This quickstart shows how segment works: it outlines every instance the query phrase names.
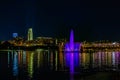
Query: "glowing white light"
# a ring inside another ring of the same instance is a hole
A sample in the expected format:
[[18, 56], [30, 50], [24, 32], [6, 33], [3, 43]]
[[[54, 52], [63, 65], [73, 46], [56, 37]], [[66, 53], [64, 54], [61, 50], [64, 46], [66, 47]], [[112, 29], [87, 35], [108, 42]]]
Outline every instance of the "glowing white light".
[[116, 44], [116, 42], [115, 42], [111, 44]]

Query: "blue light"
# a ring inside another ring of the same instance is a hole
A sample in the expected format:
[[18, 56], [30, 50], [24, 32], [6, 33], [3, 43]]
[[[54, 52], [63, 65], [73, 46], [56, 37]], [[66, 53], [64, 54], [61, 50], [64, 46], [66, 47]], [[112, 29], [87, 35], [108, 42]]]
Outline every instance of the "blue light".
[[18, 37], [18, 33], [13, 33], [13, 38], [14, 38]]
[[15, 51], [13, 62], [13, 75], [16, 76], [18, 75], [18, 57], [16, 52]]

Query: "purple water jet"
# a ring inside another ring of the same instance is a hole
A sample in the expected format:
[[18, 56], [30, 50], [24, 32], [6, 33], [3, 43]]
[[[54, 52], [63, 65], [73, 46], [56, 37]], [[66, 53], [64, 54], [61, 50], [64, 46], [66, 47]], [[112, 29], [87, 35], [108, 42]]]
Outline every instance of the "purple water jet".
[[69, 47], [70, 45], [70, 50], [73, 51], [74, 49], [74, 35], [73, 30], [71, 30], [70, 37], [70, 42]]
[[70, 38], [69, 43], [68, 41], [65, 45], [65, 51], [80, 51], [80, 45], [81, 47], [80, 43], [76, 42], [74, 42], [74, 33], [72, 29], [70, 33]]
[[70, 33], [70, 38], [69, 43], [68, 41], [65, 45], [65, 55], [66, 67], [69, 67], [71, 79], [72, 80], [74, 79], [74, 72], [76, 71], [74, 71], [76, 66], [77, 68], [79, 65], [79, 52], [77, 51], [80, 51], [81, 45], [80, 43], [76, 42], [74, 42], [74, 33], [72, 29]]

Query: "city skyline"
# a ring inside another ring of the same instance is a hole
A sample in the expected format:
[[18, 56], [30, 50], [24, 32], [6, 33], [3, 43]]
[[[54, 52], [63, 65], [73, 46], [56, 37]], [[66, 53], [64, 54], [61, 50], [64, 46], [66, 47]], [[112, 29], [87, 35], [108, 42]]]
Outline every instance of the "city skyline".
[[[7, 40], [3, 40], [3, 41], [7, 41], [15, 38], [20, 38], [28, 41], [35, 40], [38, 38], [48, 38], [59, 39], [63, 40], [62, 39], [69, 41], [70, 39], [69, 40], [70, 36], [70, 35], [65, 36], [67, 37], [64, 37], [60, 38], [62, 37], [57, 37], [45, 36], [41, 35], [40, 37], [40, 35], [36, 36], [35, 37], [33, 29], [34, 28], [30, 27], [26, 30], [24, 30], [28, 32], [24, 35], [18, 36], [19, 33], [15, 32], [11, 34], [8, 35], [12, 36]], [[80, 40], [82, 41], [77, 40], [77, 42], [87, 42], [85, 41], [90, 42], [120, 42], [119, 40], [112, 40], [114, 41], [110, 40], [106, 39], [107, 40], [103, 39], [98, 39], [100, 40], [95, 40], [91, 41], [87, 40]], [[68, 33], [72, 32], [70, 31], [73, 30], [74, 31], [73, 26], [69, 31]], [[75, 42], [76, 40], [74, 36], [74, 38]], [[77, 35], [73, 35], [75, 36]], [[76, 32], [74, 32], [74, 33], [75, 33]]]
[[0, 6], [1, 11], [0, 16], [0, 28], [1, 26], [0, 33], [0, 40], [7, 40], [11, 39], [11, 35], [9, 34], [15, 33], [19, 33], [19, 36], [25, 37], [26, 39], [27, 35], [27, 29], [31, 27], [33, 28], [34, 33], [35, 37], [40, 36], [47, 36], [61, 38], [65, 38], [69, 39], [69, 33], [72, 27], [74, 29], [75, 35], [75, 40], [78, 41], [82, 41], [87, 40], [87, 41], [106, 40], [116, 41], [120, 40], [120, 36], [117, 34], [120, 34], [119, 29], [120, 31], [120, 9], [117, 2], [110, 2], [108, 3], [104, 1], [104, 3], [100, 2], [94, 2], [86, 1], [88, 2], [80, 1], [62, 1], [64, 0], [58, 1], [53, 1], [55, 0], [49, 1], [45, 0], [47, 1], [28, 0], [30, 1], [24, 0], [10, 0], [12, 1], [6, 0], [8, 1], [2, 1]]

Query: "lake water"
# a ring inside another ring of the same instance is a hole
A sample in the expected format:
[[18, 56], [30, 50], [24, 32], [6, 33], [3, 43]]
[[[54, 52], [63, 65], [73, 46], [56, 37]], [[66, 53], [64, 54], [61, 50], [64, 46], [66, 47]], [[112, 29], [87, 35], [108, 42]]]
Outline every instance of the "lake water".
[[33, 51], [18, 50], [0, 51], [0, 80], [120, 80], [120, 52], [116, 51], [100, 51], [92, 52], [88, 51], [80, 53], [81, 52], [58, 52], [57, 50], [53, 50], [49, 49], [50, 50], [39, 49], [37, 49]]

